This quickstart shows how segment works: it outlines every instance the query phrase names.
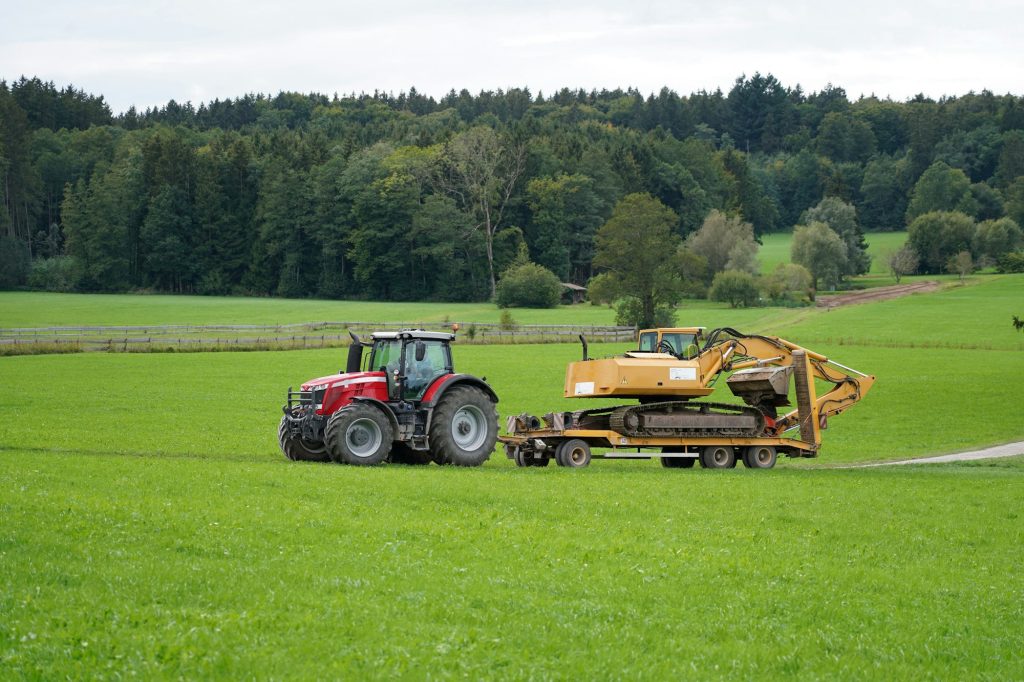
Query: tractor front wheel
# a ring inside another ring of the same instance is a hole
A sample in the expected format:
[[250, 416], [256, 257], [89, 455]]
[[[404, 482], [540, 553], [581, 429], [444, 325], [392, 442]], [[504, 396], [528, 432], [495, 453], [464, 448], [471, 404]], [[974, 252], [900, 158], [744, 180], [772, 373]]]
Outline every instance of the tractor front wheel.
[[286, 417], [282, 417], [278, 431], [278, 438], [280, 449], [289, 460], [298, 461], [326, 462], [330, 461], [325, 442], [309, 441], [300, 437], [291, 435], [288, 428]]
[[443, 395], [432, 416], [429, 432], [430, 448], [433, 460], [439, 464], [453, 464], [457, 466], [478, 466], [488, 459], [495, 446], [497, 438], [497, 412], [494, 404], [484, 392], [476, 387], [463, 385], [451, 388]]
[[354, 403], [335, 412], [330, 418], [325, 429], [325, 439], [331, 459], [336, 462], [363, 466], [379, 464], [385, 460], [390, 452], [393, 438], [393, 429], [386, 415], [378, 408], [366, 404]]

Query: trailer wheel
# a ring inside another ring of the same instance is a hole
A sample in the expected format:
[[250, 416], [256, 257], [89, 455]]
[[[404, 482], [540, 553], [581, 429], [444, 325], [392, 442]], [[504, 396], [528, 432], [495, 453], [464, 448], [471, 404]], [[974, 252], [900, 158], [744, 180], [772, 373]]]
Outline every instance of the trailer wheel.
[[324, 442], [311, 441], [291, 435], [287, 427], [287, 417], [282, 417], [278, 431], [278, 438], [280, 449], [289, 460], [298, 461], [325, 462], [331, 461]]
[[513, 460], [518, 467], [547, 467], [550, 461], [549, 458], [532, 454], [525, 454], [521, 449], [513, 455]]
[[[692, 468], [696, 462], [696, 457], [666, 457], [664, 456], [660, 458], [662, 466], [666, 468]], [[677, 451], [663, 446], [662, 451], [663, 454], [667, 452], [671, 453]]]
[[439, 464], [453, 464], [459, 466], [478, 466], [488, 459], [494, 448], [497, 438], [497, 413], [495, 405], [485, 393], [476, 387], [459, 385], [452, 388], [445, 393], [432, 415], [429, 436], [432, 459]]
[[325, 438], [332, 461], [343, 463], [366, 466], [379, 464], [387, 458], [392, 446], [393, 430], [387, 417], [380, 409], [366, 404], [354, 403], [335, 412], [329, 420], [325, 429]]
[[392, 445], [391, 451], [388, 459], [391, 463], [407, 465], [428, 465], [432, 460], [429, 451], [415, 450], [403, 442], [396, 441]]
[[584, 441], [580, 439], [570, 439], [560, 444], [557, 449], [555, 455], [556, 462], [559, 466], [577, 468], [585, 467], [589, 465], [591, 458], [591, 453], [589, 445]]
[[722, 469], [735, 467], [736, 463], [736, 457], [735, 452], [732, 447], [726, 446], [706, 446], [701, 450], [700, 457], [701, 467], [711, 469]]
[[750, 446], [744, 449], [743, 457], [743, 461], [746, 467], [758, 469], [770, 469], [775, 465], [777, 457], [777, 452], [775, 448], [770, 446]]

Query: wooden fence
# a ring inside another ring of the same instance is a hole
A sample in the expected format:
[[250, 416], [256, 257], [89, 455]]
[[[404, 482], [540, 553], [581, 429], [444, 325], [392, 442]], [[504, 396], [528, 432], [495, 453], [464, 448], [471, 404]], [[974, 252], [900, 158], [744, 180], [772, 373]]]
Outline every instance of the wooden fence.
[[[394, 331], [404, 329], [450, 330], [451, 323], [415, 323], [331, 322], [327, 321], [282, 325], [175, 325], [0, 328], [0, 354], [94, 351], [121, 352], [152, 352], [336, 347], [349, 344], [349, 331], [365, 337], [374, 331]], [[636, 338], [636, 330], [632, 327], [571, 325], [504, 325], [492, 323], [460, 322], [457, 342], [475, 344], [554, 343], [574, 342], [582, 334], [591, 342], [627, 342]]]

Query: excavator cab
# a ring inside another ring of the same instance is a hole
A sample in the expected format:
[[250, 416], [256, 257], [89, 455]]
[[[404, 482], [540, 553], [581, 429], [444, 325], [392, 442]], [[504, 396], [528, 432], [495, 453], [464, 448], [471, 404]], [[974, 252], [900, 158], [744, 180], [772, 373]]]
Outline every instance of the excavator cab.
[[700, 351], [700, 347], [703, 342], [704, 327], [695, 327], [693, 328], [671, 328], [640, 330], [639, 335], [639, 346], [637, 352], [658, 353], [667, 353], [681, 359], [688, 359], [696, 356]]

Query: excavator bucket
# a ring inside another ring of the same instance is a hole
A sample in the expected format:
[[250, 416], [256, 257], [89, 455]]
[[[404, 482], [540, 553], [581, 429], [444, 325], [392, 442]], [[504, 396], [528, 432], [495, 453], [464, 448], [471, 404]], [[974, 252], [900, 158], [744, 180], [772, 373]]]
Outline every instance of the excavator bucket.
[[726, 382], [733, 394], [744, 399], [749, 405], [764, 405], [785, 406], [790, 404], [788, 397], [790, 378], [793, 370], [791, 366], [781, 367], [761, 367], [739, 370], [733, 373]]

